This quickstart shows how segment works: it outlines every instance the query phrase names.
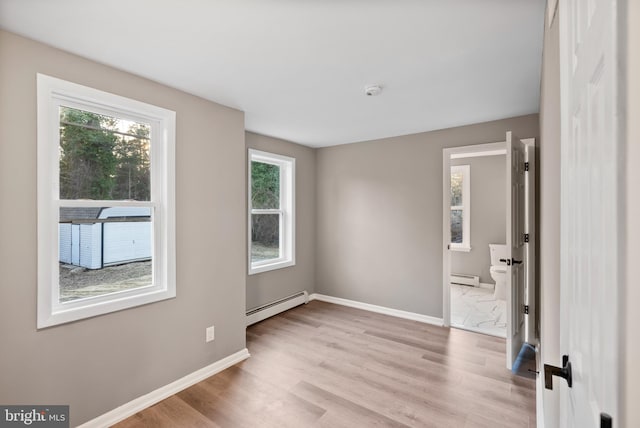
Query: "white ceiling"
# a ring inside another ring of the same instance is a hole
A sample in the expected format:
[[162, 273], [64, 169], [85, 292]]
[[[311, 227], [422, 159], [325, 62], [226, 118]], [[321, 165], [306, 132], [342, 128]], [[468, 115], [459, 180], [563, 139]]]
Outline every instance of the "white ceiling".
[[[543, 30], [544, 0], [117, 0], [99, 1], [77, 0], [0, 0], [0, 28], [4, 29], [244, 111], [247, 130], [318, 147], [420, 132], [538, 112]], [[363, 91], [367, 84], [383, 85], [382, 95], [368, 98]]]

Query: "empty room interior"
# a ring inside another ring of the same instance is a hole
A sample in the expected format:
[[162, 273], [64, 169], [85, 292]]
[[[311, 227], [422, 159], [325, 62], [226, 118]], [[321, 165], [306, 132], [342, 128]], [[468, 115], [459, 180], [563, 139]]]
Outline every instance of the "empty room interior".
[[313, 1], [160, 1], [0, 0], [0, 426], [163, 427], [639, 427], [640, 417], [632, 405], [640, 400], [640, 340], [632, 328], [640, 319], [631, 306], [640, 299], [633, 266], [638, 257], [640, 197], [633, 183], [639, 183], [640, 116], [640, 5], [632, 1], [590, 0]]

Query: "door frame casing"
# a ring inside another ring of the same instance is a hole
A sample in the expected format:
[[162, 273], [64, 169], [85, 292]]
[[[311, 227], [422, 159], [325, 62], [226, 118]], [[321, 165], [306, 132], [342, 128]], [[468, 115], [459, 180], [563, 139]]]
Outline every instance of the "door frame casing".
[[[443, 327], [451, 327], [450, 260], [450, 251], [448, 247], [450, 240], [450, 190], [450, 178], [451, 156], [464, 154], [468, 157], [484, 156], [502, 151], [506, 154], [506, 141], [486, 143], [447, 148], [443, 148], [443, 181], [442, 204], [442, 223], [443, 279]], [[535, 171], [536, 167], [535, 160], [535, 138], [526, 138], [521, 140], [526, 146], [533, 148], [528, 158], [530, 165], [530, 182], [532, 183], [530, 203], [534, 204], [530, 210], [533, 216], [529, 224], [530, 241], [527, 252], [531, 255], [532, 273], [528, 278], [533, 284], [533, 302], [528, 302], [530, 306], [530, 313], [527, 321], [530, 325], [535, 326], [535, 295], [536, 289], [534, 271], [535, 273], [535, 250], [536, 246], [535, 223], [536, 216], [535, 211]], [[538, 338], [528, 337], [528, 342], [532, 342]], [[531, 332], [536, 329], [526, 329]], [[505, 168], [506, 166], [506, 155], [505, 157]]]

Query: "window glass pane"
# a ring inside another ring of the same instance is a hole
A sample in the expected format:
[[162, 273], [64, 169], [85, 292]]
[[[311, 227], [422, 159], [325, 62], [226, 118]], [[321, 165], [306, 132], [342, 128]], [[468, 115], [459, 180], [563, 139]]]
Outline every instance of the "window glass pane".
[[144, 124], [67, 107], [60, 107], [60, 199], [135, 200], [150, 201], [150, 125]]
[[60, 211], [59, 226], [59, 278], [60, 302], [64, 302], [152, 285], [152, 232], [151, 209], [146, 207], [61, 207]]
[[252, 240], [251, 251], [251, 262], [257, 262], [272, 259], [276, 259], [280, 257], [280, 250], [279, 245], [280, 239], [280, 214], [252, 214], [252, 225], [251, 236]]
[[451, 217], [450, 221], [451, 225], [451, 243], [463, 243], [463, 227], [462, 223], [463, 217], [463, 210], [457, 209], [453, 209], [455, 210], [451, 210]]
[[459, 206], [463, 204], [462, 199], [463, 174], [458, 172], [459, 173], [451, 173], [451, 206]]
[[280, 167], [276, 165], [253, 161], [252, 160], [251, 165], [252, 188], [251, 199], [253, 209], [280, 209]]

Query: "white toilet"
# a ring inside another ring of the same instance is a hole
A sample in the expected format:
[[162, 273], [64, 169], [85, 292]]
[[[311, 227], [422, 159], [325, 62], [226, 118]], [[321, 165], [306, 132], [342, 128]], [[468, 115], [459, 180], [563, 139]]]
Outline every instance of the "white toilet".
[[495, 299], [506, 300], [506, 277], [507, 267], [505, 262], [501, 262], [500, 259], [507, 259], [507, 247], [503, 244], [489, 244], [491, 264], [490, 271], [490, 275], [495, 282], [494, 297]]

